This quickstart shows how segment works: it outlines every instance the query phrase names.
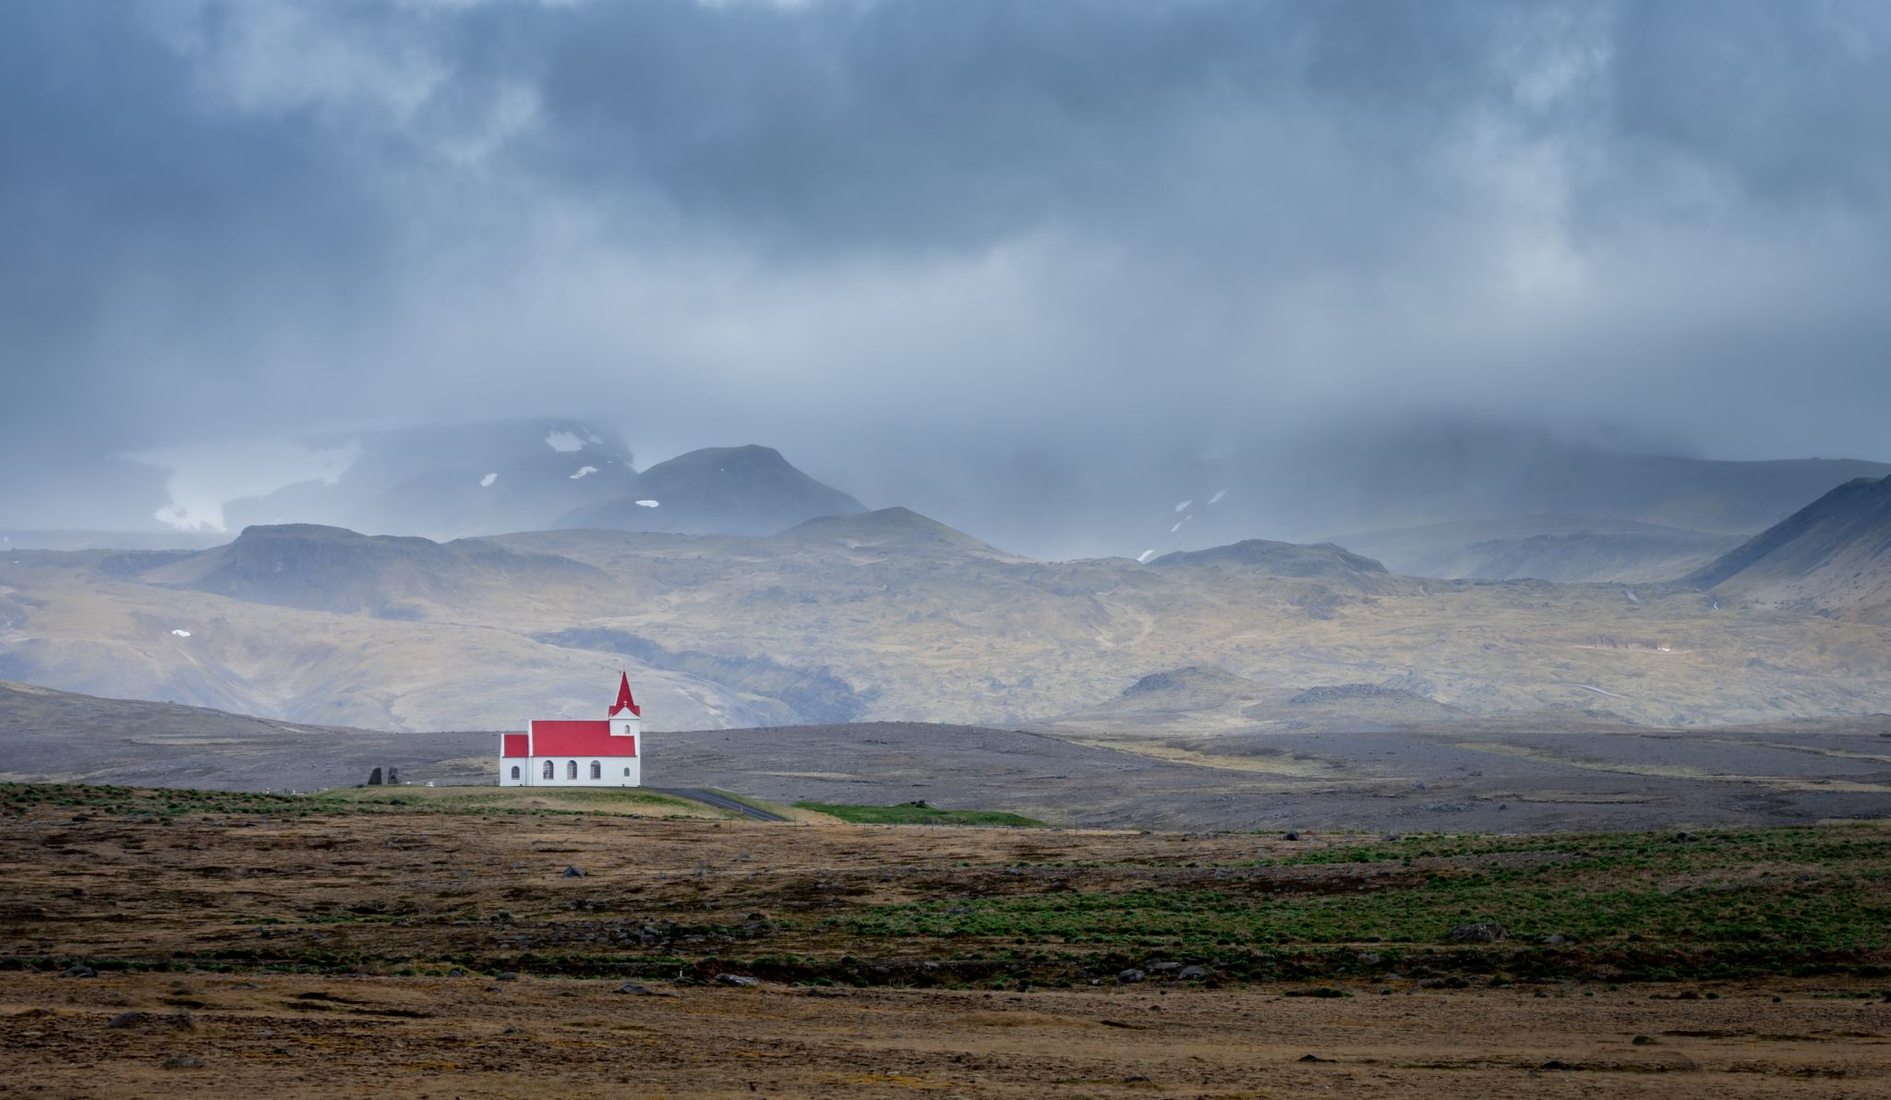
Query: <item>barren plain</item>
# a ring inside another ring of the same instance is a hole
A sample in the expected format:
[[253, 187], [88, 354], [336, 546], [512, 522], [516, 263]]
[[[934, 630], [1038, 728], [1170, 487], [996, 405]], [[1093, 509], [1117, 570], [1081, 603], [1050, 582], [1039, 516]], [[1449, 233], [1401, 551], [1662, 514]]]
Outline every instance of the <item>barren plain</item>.
[[1282, 1096], [1365, 1089], [1392, 1096], [1862, 1096], [1891, 1094], [1891, 831], [1877, 825], [1526, 837], [1208, 834], [759, 823], [672, 816], [640, 795], [562, 813], [527, 791], [468, 805], [396, 790], [308, 798], [47, 785], [0, 786], [0, 871], [7, 883], [0, 1030], [7, 1095], [112, 1097], [196, 1094], [484, 1096], [603, 1095]]

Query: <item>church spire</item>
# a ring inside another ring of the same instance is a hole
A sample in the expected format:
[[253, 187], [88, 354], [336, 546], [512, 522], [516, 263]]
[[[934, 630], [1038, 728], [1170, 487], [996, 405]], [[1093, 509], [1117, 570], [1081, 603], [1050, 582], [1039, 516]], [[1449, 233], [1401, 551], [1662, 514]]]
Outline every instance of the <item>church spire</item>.
[[642, 712], [634, 700], [628, 680], [627, 672], [621, 672], [620, 677], [620, 685], [616, 701], [608, 712], [608, 717], [615, 717], [621, 712], [628, 710], [632, 715], [640, 717]]

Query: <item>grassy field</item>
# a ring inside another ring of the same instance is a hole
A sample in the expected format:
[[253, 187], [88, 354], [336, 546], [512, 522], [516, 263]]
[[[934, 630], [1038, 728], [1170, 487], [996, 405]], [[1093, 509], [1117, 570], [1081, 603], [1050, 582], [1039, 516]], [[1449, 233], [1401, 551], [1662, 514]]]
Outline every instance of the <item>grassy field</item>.
[[632, 789], [564, 789], [469, 786], [371, 786], [340, 788], [303, 795], [283, 795], [251, 792], [58, 784], [0, 783], [0, 815], [22, 813], [41, 808], [60, 808], [112, 814], [172, 816], [188, 813], [310, 815], [361, 813], [488, 814], [536, 814], [567, 813], [635, 816], [725, 818], [733, 816], [707, 805], [659, 793]]
[[[1877, 825], [1717, 832], [1529, 837], [1415, 837], [1392, 843], [1332, 846], [1211, 871], [1308, 869], [1321, 872], [1293, 890], [1272, 877], [1253, 880], [1199, 876], [1150, 888], [946, 898], [872, 908], [851, 918], [851, 931], [865, 938], [1026, 943], [1228, 960], [1236, 976], [1261, 979], [1302, 972], [1363, 973], [1443, 954], [1453, 966], [1478, 974], [1561, 977], [1608, 973], [1655, 980], [1848, 970], [1867, 976], [1891, 976], [1891, 831]], [[1501, 936], [1478, 940], [1475, 925], [1498, 925]]]
[[[718, 819], [648, 792], [363, 788], [306, 796], [15, 784], [0, 786], [0, 833], [20, 931], [0, 967], [62, 966], [83, 957], [113, 965], [521, 969], [574, 974], [706, 973], [732, 965], [785, 981], [1013, 986], [1111, 980], [1120, 970], [1173, 962], [1198, 981], [1361, 980], [1691, 980], [1822, 974], [1891, 977], [1891, 826], [1865, 825], [1664, 833], [1289, 839], [1273, 834], [1140, 834], [1009, 828], [861, 829], [845, 824], [766, 825]], [[865, 821], [1017, 825], [1016, 815], [827, 805], [805, 809]], [[187, 929], [131, 918], [163, 893], [142, 886], [101, 910], [124, 886], [107, 872], [122, 864], [124, 875], [171, 890], [172, 906], [197, 918]], [[83, 899], [64, 894], [66, 859], [79, 851], [96, 868]], [[71, 938], [108, 912], [98, 944]], [[206, 881], [269, 883], [269, 888], [214, 889]], [[554, 874], [581, 862], [581, 880]]]
[[988, 827], [1046, 827], [1044, 822], [1010, 812], [982, 810], [955, 810], [933, 807], [921, 802], [882, 806], [838, 804], [804, 801], [795, 803], [796, 808], [822, 814], [843, 821], [856, 824], [945, 825]]
[[0, 785], [0, 1048], [23, 1095], [320, 1095], [745, 1095], [1220, 1096], [1331, 1094], [1370, 1082], [1379, 1095], [1733, 1097], [1882, 1095], [1891, 1079], [1891, 825], [1596, 835], [1367, 837], [1011, 828], [912, 828], [682, 817], [636, 792], [583, 791], [553, 807], [491, 788], [363, 788], [302, 797], [101, 787]]

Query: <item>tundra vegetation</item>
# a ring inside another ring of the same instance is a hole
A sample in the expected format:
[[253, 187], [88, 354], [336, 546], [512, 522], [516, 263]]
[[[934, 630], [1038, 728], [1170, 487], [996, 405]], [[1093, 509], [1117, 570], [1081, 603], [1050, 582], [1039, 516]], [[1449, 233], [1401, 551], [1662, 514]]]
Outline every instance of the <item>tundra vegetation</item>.
[[[1113, 981], [1125, 969], [1207, 984], [1338, 981], [1437, 983], [1681, 981], [1827, 975], [1891, 979], [1891, 826], [1874, 824], [1647, 833], [1367, 837], [1237, 833], [1161, 834], [1044, 829], [1007, 812], [803, 804], [803, 824], [771, 826], [723, 819], [702, 807], [646, 791], [348, 790], [307, 796], [59, 785], [0, 784], [0, 821], [10, 878], [8, 968], [240, 968], [441, 972], [452, 970], [699, 980], [730, 971], [783, 982], [1023, 988]], [[1014, 825], [1006, 829], [890, 828], [823, 821]]]

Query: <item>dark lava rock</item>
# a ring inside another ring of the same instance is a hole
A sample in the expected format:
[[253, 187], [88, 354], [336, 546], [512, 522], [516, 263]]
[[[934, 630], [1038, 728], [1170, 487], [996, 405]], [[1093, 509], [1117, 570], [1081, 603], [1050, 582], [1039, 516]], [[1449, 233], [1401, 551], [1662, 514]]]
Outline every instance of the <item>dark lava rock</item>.
[[192, 1056], [172, 1056], [166, 1058], [162, 1064], [164, 1069], [170, 1070], [203, 1068], [204, 1062], [200, 1057]]
[[582, 877], [586, 877], [586, 872], [574, 865], [568, 865], [562, 873], [562, 877], [571, 878]]
[[1177, 974], [1178, 978], [1185, 980], [1194, 980], [1206, 977], [1207, 971], [1205, 967], [1198, 965], [1191, 965], [1182, 968]]
[[75, 978], [92, 978], [97, 976], [97, 971], [88, 965], [76, 964], [61, 972], [62, 977]]
[[1494, 942], [1506, 938], [1507, 930], [1499, 923], [1492, 921], [1486, 921], [1454, 926], [1449, 933], [1449, 939], [1458, 942]]
[[642, 995], [646, 996], [654, 994], [650, 988], [635, 982], [624, 982], [616, 991], [621, 994]]
[[727, 973], [720, 973], [715, 976], [715, 981], [725, 985], [737, 987], [753, 987], [759, 984], [758, 979], [749, 976]]
[[1127, 968], [1118, 973], [1116, 979], [1119, 984], [1129, 984], [1143, 982], [1147, 976], [1143, 970], [1135, 968]]

